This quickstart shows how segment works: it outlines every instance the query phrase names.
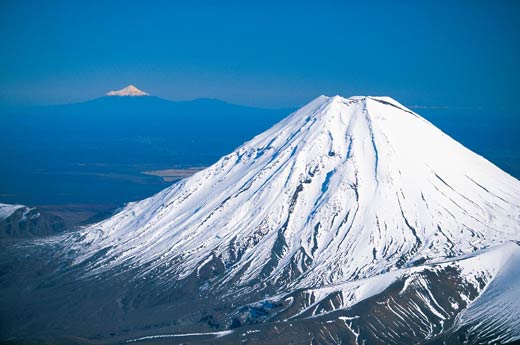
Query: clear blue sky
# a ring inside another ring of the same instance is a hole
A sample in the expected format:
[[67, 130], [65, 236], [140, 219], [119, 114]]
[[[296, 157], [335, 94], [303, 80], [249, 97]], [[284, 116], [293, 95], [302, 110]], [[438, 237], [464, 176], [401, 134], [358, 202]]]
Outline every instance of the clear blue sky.
[[131, 83], [155, 95], [174, 100], [210, 97], [240, 104], [274, 107], [299, 105], [320, 94], [351, 96], [362, 94], [389, 95], [408, 105], [463, 107], [471, 106], [488, 107], [498, 104], [506, 109], [518, 109], [520, 46], [520, 1], [293, 1], [130, 1], [39, 1], [1, 0], [0, 5], [0, 104], [34, 104], [67, 103], [94, 98], [111, 89], [119, 88]]

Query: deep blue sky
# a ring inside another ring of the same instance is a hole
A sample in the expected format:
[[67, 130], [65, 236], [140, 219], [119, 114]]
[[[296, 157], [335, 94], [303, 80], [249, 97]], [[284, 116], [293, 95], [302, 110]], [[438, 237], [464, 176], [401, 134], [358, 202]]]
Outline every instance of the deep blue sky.
[[460, 107], [500, 107], [516, 111], [518, 107], [520, 46], [520, 1], [361, 1], [357, 2], [335, 1], [213, 1], [41, 1], [1, 0], [0, 5], [0, 104], [34, 104], [67, 103], [89, 99], [131, 83], [157, 96], [175, 100], [203, 97], [217, 98], [240, 104], [274, 107], [299, 105], [320, 94], [351, 96], [355, 94], [389, 95], [408, 105]]

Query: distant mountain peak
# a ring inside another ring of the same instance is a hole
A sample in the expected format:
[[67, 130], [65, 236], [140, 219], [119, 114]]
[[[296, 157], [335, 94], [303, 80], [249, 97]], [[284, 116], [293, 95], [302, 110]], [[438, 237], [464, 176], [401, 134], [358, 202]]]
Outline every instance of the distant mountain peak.
[[129, 85], [123, 89], [110, 91], [105, 95], [110, 96], [149, 96], [149, 94], [139, 89], [133, 85]]

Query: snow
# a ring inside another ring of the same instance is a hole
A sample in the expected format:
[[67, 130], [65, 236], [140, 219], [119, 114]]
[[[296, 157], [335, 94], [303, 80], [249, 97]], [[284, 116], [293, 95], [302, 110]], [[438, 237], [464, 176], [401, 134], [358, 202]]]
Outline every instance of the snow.
[[105, 95], [110, 96], [149, 96], [149, 94], [145, 92], [140, 90], [136, 87], [132, 85], [128, 85], [128, 86], [122, 89], [115, 91], [110, 91]]
[[128, 343], [133, 342], [137, 342], [147, 340], [149, 340], [167, 338], [182, 337], [205, 336], [214, 336], [218, 338], [222, 337], [230, 334], [234, 332], [231, 330], [226, 330], [228, 331], [210, 332], [197, 333], [175, 334], [170, 334], [158, 335], [146, 336], [134, 339], [129, 340], [125, 341]]
[[261, 278], [284, 287], [284, 293], [300, 288], [320, 288], [374, 278], [374, 287], [360, 286], [353, 298], [365, 298], [379, 291], [395, 278], [391, 273], [383, 279], [380, 274], [414, 266], [415, 260], [424, 259], [427, 263], [476, 252], [491, 246], [520, 239], [520, 182], [488, 161], [465, 148], [414, 112], [388, 97], [332, 97], [320, 96], [266, 131], [222, 158], [213, 165], [143, 201], [132, 203], [109, 219], [86, 228], [66, 242], [76, 253], [75, 264], [80, 263], [97, 254], [100, 258], [88, 266], [90, 275], [126, 266], [141, 267], [141, 277], [156, 268], [162, 268], [159, 277], [181, 279], [197, 271], [212, 258], [219, 258], [229, 268], [220, 283], [234, 281], [241, 286]]
[[[516, 302], [515, 294], [520, 283], [516, 277], [520, 275], [510, 275], [508, 267], [520, 267], [520, 246], [513, 242], [509, 242], [478, 251], [471, 254], [436, 263], [401, 269], [388, 272], [368, 278], [340, 284], [311, 289], [305, 289], [298, 292], [301, 296], [299, 308], [290, 318], [296, 318], [310, 313], [315, 317], [332, 311], [318, 307], [328, 301], [331, 296], [339, 296], [333, 310], [342, 309], [346, 310], [362, 301], [382, 293], [395, 282], [404, 281], [404, 286], [400, 292], [400, 295], [412, 286], [426, 294], [422, 300], [426, 308], [440, 320], [444, 320], [449, 314], [437, 301], [436, 296], [431, 290], [430, 283], [422, 273], [429, 272], [437, 272], [447, 267], [458, 268], [465, 282], [470, 284], [480, 292], [484, 292], [484, 296], [475, 302], [467, 296], [462, 295], [471, 306], [468, 311], [463, 314], [462, 322], [467, 325], [466, 319], [473, 320], [486, 315], [496, 315], [494, 309], [502, 305], [509, 306], [508, 315], [513, 315], [520, 310], [520, 304]], [[268, 301], [272, 303], [279, 303], [285, 301], [287, 305], [294, 305], [294, 298], [286, 295], [272, 296]], [[483, 279], [491, 286], [481, 289], [479, 279]], [[498, 301], [490, 302], [486, 296], [501, 297]], [[449, 303], [456, 310], [460, 307], [454, 300]], [[414, 311], [421, 314], [428, 320], [419, 307]], [[501, 279], [509, 282], [508, 284], [496, 283]], [[478, 317], [468, 317], [478, 313]], [[461, 290], [461, 295], [468, 292]], [[491, 288], [491, 292], [486, 291]]]
[[[322, 311], [318, 311], [316, 307], [329, 297], [337, 293], [341, 295], [341, 303], [335, 306], [335, 309], [346, 309], [360, 302], [376, 295], [386, 290], [392, 284], [399, 280], [416, 272], [419, 272], [425, 269], [424, 267], [414, 267], [414, 268], [398, 270], [385, 273], [368, 278], [340, 284], [333, 285], [312, 289], [306, 289], [301, 292], [303, 299], [307, 303], [302, 306], [298, 313], [292, 317], [296, 317], [305, 313], [313, 310], [312, 315], [321, 315]], [[288, 298], [282, 295], [272, 297], [272, 301], [279, 302]]]
[[[464, 310], [460, 318], [459, 326], [471, 325], [471, 332], [480, 336], [492, 334], [500, 334], [500, 339], [496, 339], [498, 343], [506, 343], [520, 340], [520, 320], [518, 316], [520, 309], [519, 291], [520, 281], [520, 248], [517, 244], [509, 243], [509, 244], [493, 248], [486, 252], [484, 256], [480, 256], [470, 264], [466, 262], [460, 264], [472, 272], [486, 268], [491, 277], [491, 281], [486, 287], [483, 293]], [[464, 261], [471, 261], [471, 258]]]

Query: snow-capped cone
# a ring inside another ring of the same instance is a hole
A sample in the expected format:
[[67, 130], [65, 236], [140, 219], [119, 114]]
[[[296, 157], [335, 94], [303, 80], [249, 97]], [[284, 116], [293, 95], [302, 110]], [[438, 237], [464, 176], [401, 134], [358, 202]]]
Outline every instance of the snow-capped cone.
[[471, 253], [510, 240], [520, 240], [520, 182], [481, 157], [468, 150], [420, 116], [389, 97], [332, 97], [320, 96], [266, 131], [222, 158], [212, 166], [140, 202], [132, 203], [113, 217], [83, 230], [80, 237], [70, 245], [78, 251], [76, 263], [95, 257], [96, 261], [88, 267], [93, 272], [107, 271], [113, 268], [138, 267], [145, 273], [160, 270], [176, 279], [186, 278], [210, 262], [226, 268], [219, 283], [233, 282], [237, 286], [262, 283], [287, 292], [302, 288], [327, 286], [374, 276], [397, 269]]
[[110, 91], [105, 95], [110, 96], [149, 96], [149, 94], [139, 89], [133, 85], [128, 85], [128, 86], [122, 89], [114, 91]]

